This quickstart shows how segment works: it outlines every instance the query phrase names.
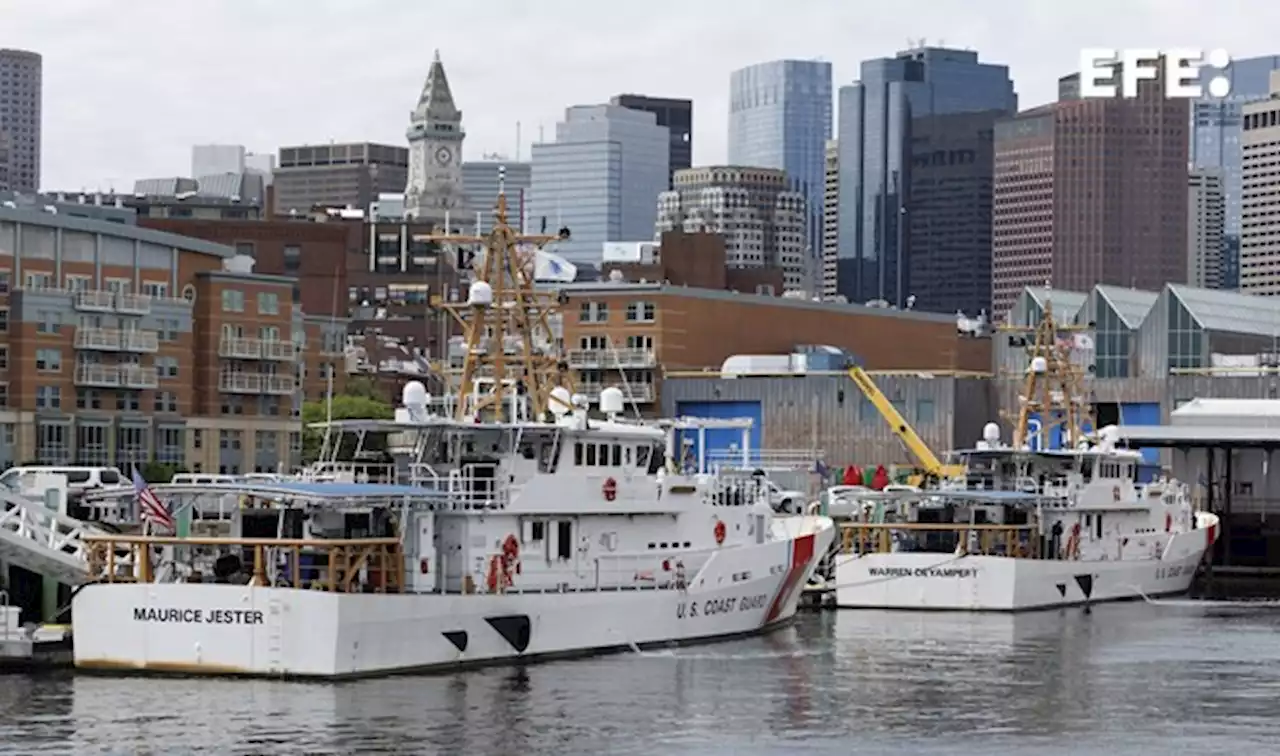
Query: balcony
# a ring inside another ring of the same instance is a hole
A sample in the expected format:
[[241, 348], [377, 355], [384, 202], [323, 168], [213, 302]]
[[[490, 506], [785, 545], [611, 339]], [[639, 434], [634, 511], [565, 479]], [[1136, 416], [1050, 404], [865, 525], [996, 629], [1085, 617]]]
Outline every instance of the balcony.
[[262, 355], [262, 342], [257, 339], [223, 336], [219, 345], [219, 356], [224, 358], [254, 360], [260, 359]]
[[569, 350], [567, 358], [570, 367], [592, 369], [651, 368], [656, 366], [656, 356], [653, 350], [640, 348], [628, 348], [626, 349], [589, 349]]
[[[656, 390], [652, 384], [634, 382], [629, 385], [612, 385], [623, 392], [625, 401], [637, 403], [649, 403], [654, 401], [656, 397]], [[576, 392], [583, 395], [591, 402], [598, 402], [600, 394], [604, 388], [611, 387], [601, 383], [585, 383], [577, 385]]]
[[116, 295], [116, 311], [125, 314], [145, 315], [151, 313], [151, 298], [146, 295], [120, 293]]
[[76, 349], [98, 351], [122, 351], [140, 353], [155, 353], [160, 346], [157, 332], [129, 329], [77, 328], [74, 343]]
[[122, 386], [122, 378], [119, 366], [109, 365], [82, 364], [77, 366], [74, 379], [75, 384], [79, 386], [102, 387], [113, 388]]
[[296, 390], [296, 380], [291, 376], [286, 376], [265, 374], [224, 372], [219, 375], [219, 391], [223, 393], [246, 394], [292, 395]]
[[129, 352], [150, 353], [158, 352], [159, 346], [158, 333], [154, 331], [126, 329], [122, 333], [122, 349]]
[[75, 291], [74, 304], [75, 309], [84, 311], [105, 312], [112, 312], [114, 308], [115, 296], [113, 292], [94, 290], [90, 291]]
[[154, 389], [158, 387], [158, 374], [156, 368], [131, 365], [119, 366], [121, 381], [126, 388], [137, 389]]
[[122, 348], [122, 332], [115, 329], [93, 328], [77, 328], [74, 341], [74, 348], [84, 350], [117, 351]]
[[261, 343], [261, 356], [263, 360], [284, 361], [292, 362], [297, 360], [299, 351], [298, 347], [291, 341], [272, 340], [263, 340]]

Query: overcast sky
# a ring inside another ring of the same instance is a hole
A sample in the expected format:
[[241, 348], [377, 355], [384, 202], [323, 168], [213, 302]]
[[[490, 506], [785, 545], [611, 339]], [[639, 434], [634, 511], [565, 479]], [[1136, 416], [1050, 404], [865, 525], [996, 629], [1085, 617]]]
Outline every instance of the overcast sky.
[[440, 49], [456, 99], [464, 113], [466, 157], [516, 150], [516, 122], [523, 123], [523, 155], [544, 127], [549, 139], [566, 105], [599, 103], [622, 91], [695, 100], [694, 161], [703, 165], [725, 159], [728, 73], [746, 64], [780, 58], [821, 58], [833, 62], [836, 87], [856, 79], [860, 60], [894, 54], [912, 38], [979, 51], [982, 61], [1010, 64], [1023, 108], [1053, 99], [1056, 77], [1077, 68], [1080, 47], [1222, 47], [1238, 58], [1280, 52], [1280, 5], [1247, 0], [1077, 0], [1059, 3], [1042, 0], [642, 0], [476, 0], [469, 2], [429, 0], [0, 0], [0, 46], [33, 50], [44, 55], [43, 188], [57, 190], [131, 188], [134, 178], [186, 175], [192, 143], [242, 143], [255, 152], [273, 152], [281, 145], [366, 140], [400, 144], [435, 47]]

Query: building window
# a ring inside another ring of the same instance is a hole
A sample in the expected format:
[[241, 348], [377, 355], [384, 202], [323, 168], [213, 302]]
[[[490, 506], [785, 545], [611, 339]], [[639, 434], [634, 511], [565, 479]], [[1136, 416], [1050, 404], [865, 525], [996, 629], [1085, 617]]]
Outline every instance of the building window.
[[605, 302], [582, 302], [580, 309], [580, 322], [585, 323], [603, 323], [608, 321], [608, 304]]
[[139, 411], [141, 403], [140, 400], [140, 392], [136, 391], [117, 391], [116, 396], [117, 410], [122, 411]]
[[243, 415], [243, 405], [241, 397], [237, 396], [224, 395], [222, 399], [221, 408], [222, 415]]
[[37, 387], [36, 398], [36, 405], [38, 409], [61, 409], [61, 392], [59, 386], [50, 386], [46, 385]]
[[936, 418], [935, 405], [933, 399], [921, 399], [917, 401], [915, 422], [918, 424], [931, 424], [936, 422]]
[[68, 427], [60, 424], [42, 423], [37, 426], [37, 447], [36, 451], [37, 461], [42, 464], [65, 465], [71, 461], [71, 455], [68, 443]]
[[6, 382], [0, 385], [0, 408], [8, 408], [8, 400], [9, 386]]
[[256, 257], [256, 253], [255, 244], [252, 242], [237, 242], [234, 244], [235, 254], [251, 257]]
[[109, 447], [107, 441], [108, 427], [99, 425], [81, 425], [76, 428], [76, 458], [79, 463], [85, 465], [105, 465], [109, 463]]
[[142, 293], [153, 298], [168, 298], [168, 284], [163, 282], [145, 281], [142, 286]]
[[82, 409], [101, 409], [102, 405], [101, 392], [94, 389], [79, 389], [77, 392], [77, 408]]
[[178, 428], [159, 428], [156, 433], [157, 442], [156, 449], [156, 458], [158, 462], [168, 464], [181, 464], [185, 458], [183, 443], [183, 430]]
[[61, 332], [61, 317], [59, 311], [43, 310], [36, 310], [37, 328], [37, 333], [44, 334], [57, 334]]
[[74, 292], [89, 291], [92, 287], [92, 278], [88, 276], [76, 275], [68, 275], [64, 277], [67, 290]]
[[241, 437], [239, 431], [231, 431], [223, 430], [219, 432], [219, 448], [225, 450], [237, 450], [241, 449]]
[[25, 287], [29, 290], [46, 290], [55, 288], [55, 280], [53, 274], [46, 272], [29, 272], [25, 274]]
[[0, 270], [0, 293], [7, 293], [11, 290], [12, 274], [9, 269]]
[[36, 349], [36, 367], [38, 372], [53, 373], [60, 372], [62, 367], [60, 350], [56, 349]]
[[0, 370], [7, 369], [8, 365], [8, 345], [0, 345]]
[[0, 308], [0, 332], [8, 332], [9, 308]]
[[158, 377], [161, 379], [170, 379], [178, 377], [179, 365], [177, 358], [165, 356], [156, 358], [154, 363], [157, 370]]
[[222, 310], [225, 312], [244, 312], [244, 294], [242, 291], [230, 289], [224, 289], [221, 294], [222, 298]]
[[654, 322], [656, 315], [656, 305], [652, 302], [632, 302], [627, 305], [626, 320], [630, 322]]
[[106, 278], [106, 290], [116, 294], [129, 294], [132, 290], [132, 280], [125, 278]]
[[264, 315], [275, 315], [279, 314], [279, 297], [277, 293], [271, 292], [260, 292], [258, 295], [258, 313]]
[[158, 339], [163, 342], [176, 342], [178, 339], [178, 333], [180, 325], [178, 319], [167, 318], [158, 320]]
[[283, 252], [284, 269], [286, 273], [297, 273], [300, 269], [300, 247], [295, 245], [285, 245]]
[[160, 413], [176, 413], [178, 410], [178, 403], [176, 393], [169, 391], [162, 391], [155, 394], [154, 403], [154, 411]]
[[147, 440], [147, 428], [124, 426], [117, 428], [116, 458], [118, 462], [131, 466], [144, 464], [150, 457]]

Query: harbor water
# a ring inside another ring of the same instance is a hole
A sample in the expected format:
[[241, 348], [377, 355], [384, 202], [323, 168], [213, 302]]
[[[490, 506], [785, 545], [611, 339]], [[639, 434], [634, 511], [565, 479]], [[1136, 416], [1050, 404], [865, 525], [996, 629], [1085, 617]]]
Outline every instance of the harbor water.
[[1012, 616], [861, 612], [806, 613], [795, 625], [768, 636], [713, 645], [433, 677], [411, 676], [336, 684], [89, 676], [66, 674], [0, 676], [0, 754], [122, 754], [155, 753], [254, 754], [842, 754], [1161, 754], [1195, 753], [1270, 754], [1280, 739], [1280, 604], [1172, 600]]

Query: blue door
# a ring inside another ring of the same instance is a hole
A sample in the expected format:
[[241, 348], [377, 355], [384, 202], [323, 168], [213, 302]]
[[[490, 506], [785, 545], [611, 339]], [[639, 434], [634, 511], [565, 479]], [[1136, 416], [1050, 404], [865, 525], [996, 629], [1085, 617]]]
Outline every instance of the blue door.
[[[1119, 408], [1119, 425], [1162, 425], [1162, 415], [1159, 403], [1122, 403]], [[1146, 482], [1153, 478], [1160, 467], [1160, 450], [1156, 448], [1143, 448], [1139, 450], [1143, 457], [1142, 481]]]
[[[754, 457], [759, 452], [762, 438], [762, 409], [760, 401], [695, 401], [677, 403], [677, 415], [682, 417], [716, 419], [736, 419], [745, 418], [753, 421], [749, 433], [749, 444]], [[741, 429], [709, 429], [704, 432], [708, 462], [724, 459], [736, 449], [740, 452], [743, 438]], [[699, 453], [697, 431], [684, 431], [681, 442], [687, 453], [687, 458], [696, 463]]]

